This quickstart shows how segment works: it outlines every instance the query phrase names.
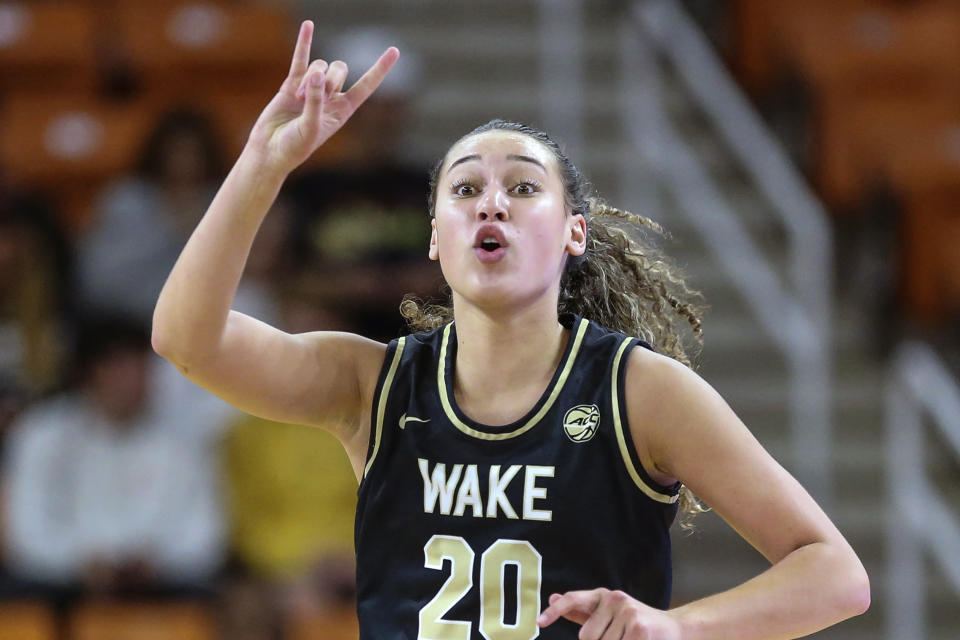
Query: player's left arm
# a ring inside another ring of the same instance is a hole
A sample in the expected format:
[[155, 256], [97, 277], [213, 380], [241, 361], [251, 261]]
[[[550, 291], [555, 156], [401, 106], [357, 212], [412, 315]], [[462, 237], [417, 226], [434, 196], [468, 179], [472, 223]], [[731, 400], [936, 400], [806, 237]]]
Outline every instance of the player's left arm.
[[667, 484], [674, 478], [680, 480], [771, 562], [771, 567], [746, 583], [666, 612], [650, 608], [621, 593], [598, 589], [553, 596], [541, 622], [545, 626], [561, 615], [583, 624], [582, 640], [614, 638], [679, 640], [696, 639], [770, 640], [802, 637], [861, 613], [870, 606], [869, 578], [856, 554], [831, 521], [798, 482], [767, 453], [711, 385], [678, 362], [641, 348], [632, 350], [626, 380], [626, 402], [631, 431], [641, 461], [654, 480]]

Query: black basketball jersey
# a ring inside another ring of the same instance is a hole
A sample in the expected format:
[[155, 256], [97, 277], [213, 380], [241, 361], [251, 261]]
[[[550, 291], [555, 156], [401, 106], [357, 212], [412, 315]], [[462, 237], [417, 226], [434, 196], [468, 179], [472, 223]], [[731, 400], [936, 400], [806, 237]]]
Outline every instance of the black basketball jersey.
[[568, 314], [560, 322], [571, 331], [566, 350], [549, 386], [528, 414], [510, 426], [490, 427], [474, 422], [458, 409], [453, 392], [453, 367], [457, 345], [455, 324], [390, 342], [374, 400], [368, 457], [359, 491], [355, 536], [358, 565], [357, 587], [361, 640], [515, 640], [577, 638], [578, 626], [563, 619], [540, 631], [535, 622], [551, 593], [600, 587], [622, 590], [653, 607], [666, 608], [670, 600], [671, 570], [669, 528], [675, 516], [679, 486], [663, 487], [652, 481], [641, 466], [630, 435], [623, 398], [626, 356], [634, 346], [648, 344]]

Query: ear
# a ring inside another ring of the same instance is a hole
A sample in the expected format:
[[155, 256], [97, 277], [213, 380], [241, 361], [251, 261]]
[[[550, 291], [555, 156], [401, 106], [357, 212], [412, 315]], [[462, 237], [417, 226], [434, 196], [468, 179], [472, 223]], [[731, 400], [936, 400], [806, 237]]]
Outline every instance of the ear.
[[431, 218], [431, 235], [428, 253], [429, 260], [439, 260], [439, 256], [437, 240], [436, 218]]
[[583, 255], [586, 250], [587, 231], [585, 217], [581, 214], [575, 214], [569, 218], [568, 225], [569, 235], [566, 244], [566, 249], [571, 255], [578, 256]]

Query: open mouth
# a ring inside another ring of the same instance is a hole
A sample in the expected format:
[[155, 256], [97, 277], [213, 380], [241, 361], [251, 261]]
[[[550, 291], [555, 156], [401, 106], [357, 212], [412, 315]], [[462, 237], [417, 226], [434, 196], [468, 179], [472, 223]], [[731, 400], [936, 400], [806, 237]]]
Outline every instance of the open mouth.
[[480, 248], [485, 251], [490, 252], [495, 251], [501, 247], [500, 242], [496, 238], [492, 237], [487, 237], [482, 240], [480, 244]]
[[476, 257], [481, 263], [488, 264], [496, 263], [502, 260], [506, 253], [508, 245], [504, 232], [498, 225], [490, 224], [484, 224], [476, 231], [473, 247]]

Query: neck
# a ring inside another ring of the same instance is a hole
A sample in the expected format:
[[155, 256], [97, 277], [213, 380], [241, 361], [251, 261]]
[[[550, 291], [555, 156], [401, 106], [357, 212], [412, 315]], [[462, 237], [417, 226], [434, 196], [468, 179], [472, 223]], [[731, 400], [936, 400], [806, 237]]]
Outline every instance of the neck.
[[[461, 299], [455, 300], [454, 309], [458, 345], [454, 367], [454, 391], [459, 405], [466, 412], [489, 404], [492, 395], [504, 400], [515, 398], [518, 407], [514, 419], [519, 417], [535, 403], [555, 372], [569, 339], [568, 332], [559, 323], [555, 299], [527, 307], [523, 311], [493, 312], [482, 310]], [[504, 418], [496, 422], [504, 425], [512, 420]]]

